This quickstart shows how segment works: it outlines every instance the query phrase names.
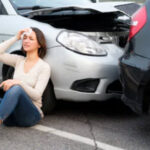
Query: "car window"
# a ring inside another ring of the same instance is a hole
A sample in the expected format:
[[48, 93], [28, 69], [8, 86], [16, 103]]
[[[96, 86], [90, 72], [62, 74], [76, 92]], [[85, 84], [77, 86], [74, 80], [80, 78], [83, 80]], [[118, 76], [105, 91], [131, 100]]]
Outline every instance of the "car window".
[[93, 2], [93, 0], [10, 0], [10, 2], [14, 5], [12, 6], [19, 7], [31, 7], [36, 6], [51, 7], [59, 7], [67, 5], [73, 5], [77, 4], [82, 5], [89, 2]]
[[93, 0], [11, 0], [9, 1], [13, 4], [12, 5], [19, 14], [26, 13], [26, 12], [30, 12], [32, 10], [47, 8], [65, 7], [66, 6], [79, 5], [83, 6], [84, 5], [94, 3]]
[[0, 2], [0, 15], [6, 15], [7, 14], [6, 10], [3, 5], [1, 1]]

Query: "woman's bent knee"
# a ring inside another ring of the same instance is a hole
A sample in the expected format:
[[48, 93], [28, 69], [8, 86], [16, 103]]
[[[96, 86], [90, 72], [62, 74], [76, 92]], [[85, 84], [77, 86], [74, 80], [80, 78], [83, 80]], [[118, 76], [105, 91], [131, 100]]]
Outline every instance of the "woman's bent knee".
[[10, 94], [14, 95], [15, 96], [17, 94], [19, 94], [23, 92], [23, 90], [21, 86], [19, 85], [15, 85], [11, 87], [7, 92]]

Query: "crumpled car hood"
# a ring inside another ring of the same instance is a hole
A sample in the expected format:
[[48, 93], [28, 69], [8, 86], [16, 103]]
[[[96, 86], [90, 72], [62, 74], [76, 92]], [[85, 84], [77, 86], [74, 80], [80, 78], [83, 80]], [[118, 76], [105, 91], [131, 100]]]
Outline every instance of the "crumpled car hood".
[[[129, 9], [129, 12], [133, 11], [133, 7], [128, 7], [131, 6], [136, 5], [136, 3], [128, 2], [104, 2], [102, 3], [86, 3], [86, 5], [74, 5], [66, 4], [61, 7], [56, 7], [40, 9], [28, 11], [20, 15], [22, 15], [35, 20], [46, 23], [50, 24], [54, 27], [59, 28], [63, 28], [71, 30], [79, 31], [98, 32], [96, 31], [101, 32], [128, 31], [129, 29], [130, 19], [130, 15], [126, 12], [128, 12], [128, 9], [126, 9], [126, 5]], [[122, 9], [124, 10], [126, 11], [122, 11]], [[134, 8], [137, 9], [137, 7]]]
[[[119, 5], [125, 5], [134, 3], [132, 2], [101, 2], [99, 3], [91, 3], [88, 5], [80, 6], [82, 5], [74, 5], [74, 7], [78, 7], [86, 9], [91, 9], [101, 12], [101, 13], [112, 12], [118, 11], [119, 10], [115, 7]], [[67, 6], [70, 7], [72, 6]]]
[[[101, 2], [99, 3], [88, 3], [85, 5], [69, 5], [71, 4], [67, 5], [67, 4], [64, 6], [50, 8], [44, 9], [40, 9], [28, 12], [28, 14], [34, 14], [39, 13], [44, 11], [45, 12], [51, 12], [59, 10], [63, 9], [61, 10], [63, 10], [71, 8], [85, 9], [89, 10], [93, 10], [103, 13], [115, 12], [119, 11], [127, 14], [128, 15], [127, 11], [123, 11], [123, 10], [117, 8], [118, 6], [133, 5], [133, 4], [139, 6], [138, 4], [131, 2]], [[23, 15], [26, 14], [25, 12]], [[136, 11], [136, 8], [135, 9]]]

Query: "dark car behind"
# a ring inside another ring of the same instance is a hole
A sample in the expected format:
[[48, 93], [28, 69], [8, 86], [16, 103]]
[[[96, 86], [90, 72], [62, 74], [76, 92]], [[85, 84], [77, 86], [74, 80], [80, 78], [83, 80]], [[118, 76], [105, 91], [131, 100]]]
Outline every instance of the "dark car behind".
[[139, 114], [141, 114], [144, 112], [148, 112], [150, 100], [150, 0], [147, 0], [143, 6], [136, 12], [132, 18], [132, 22], [131, 24], [129, 36], [128, 43], [125, 49], [126, 49], [125, 54], [121, 57], [120, 62], [120, 76], [123, 87], [123, 93], [124, 93], [122, 97], [123, 102], [127, 105], [135, 112]]

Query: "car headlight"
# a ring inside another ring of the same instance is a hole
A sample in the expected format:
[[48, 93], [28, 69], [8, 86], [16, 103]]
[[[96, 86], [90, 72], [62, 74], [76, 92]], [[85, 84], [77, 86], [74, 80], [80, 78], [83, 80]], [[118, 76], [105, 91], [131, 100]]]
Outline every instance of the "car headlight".
[[103, 56], [107, 55], [107, 53], [103, 45], [101, 45], [95, 41], [86, 36], [76, 32], [66, 31], [67, 30], [60, 32], [60, 33], [57, 38], [57, 42], [58, 42], [62, 45], [68, 49], [81, 54], [90, 55], [99, 56]]

